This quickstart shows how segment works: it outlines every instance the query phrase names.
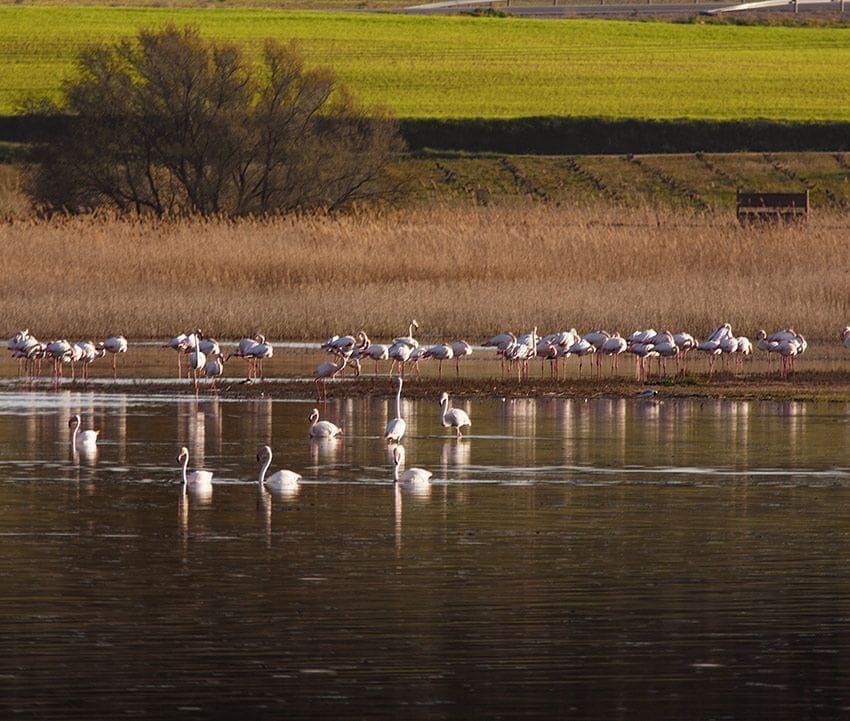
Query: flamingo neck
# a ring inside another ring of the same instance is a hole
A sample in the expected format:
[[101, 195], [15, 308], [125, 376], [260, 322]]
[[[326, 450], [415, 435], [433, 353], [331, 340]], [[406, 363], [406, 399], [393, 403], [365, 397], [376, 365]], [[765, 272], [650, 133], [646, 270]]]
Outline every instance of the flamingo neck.
[[258, 483], [262, 486], [268, 469], [271, 463], [271, 455], [268, 455], [265, 461], [262, 466], [259, 474]]
[[399, 462], [396, 460], [394, 460], [393, 475], [393, 479], [394, 483], [398, 483], [400, 479], [399, 478]]
[[188, 484], [187, 472], [188, 460], [188, 453], [184, 457], [182, 464], [182, 483], [185, 488]]
[[401, 408], [400, 403], [402, 387], [400, 384], [397, 390], [396, 401], [396, 417], [401, 419]]
[[72, 450], [76, 451], [76, 440], [80, 423], [81, 422], [77, 421], [73, 425], [71, 442]]

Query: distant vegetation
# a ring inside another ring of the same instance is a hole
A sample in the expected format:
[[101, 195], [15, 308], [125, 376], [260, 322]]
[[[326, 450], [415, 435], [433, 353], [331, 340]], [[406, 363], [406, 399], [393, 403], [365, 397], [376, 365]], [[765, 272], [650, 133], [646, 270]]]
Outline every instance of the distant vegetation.
[[532, 116], [740, 119], [767, 118], [802, 121], [850, 119], [850, 75], [844, 71], [850, 60], [850, 29], [829, 27], [749, 27], [651, 22], [587, 21], [546, 21], [477, 17], [418, 17], [389, 14], [310, 13], [265, 11], [0, 5], [0, 113], [12, 113], [24, 94], [58, 94], [61, 81], [72, 72], [75, 55], [86, 45], [133, 35], [142, 27], [195, 23], [206, 36], [244, 44], [259, 56], [261, 38], [302, 39], [309, 60], [329, 64], [364, 103], [384, 103], [401, 118], [506, 118]]
[[820, 212], [805, 227], [741, 229], [727, 213], [719, 216], [648, 209], [572, 208], [527, 204], [520, 207], [478, 208], [433, 208], [381, 214], [353, 214], [342, 217], [304, 216], [272, 221], [119, 222], [103, 216], [0, 224], [5, 276], [27, 280], [0, 286], [0, 299], [7, 329], [28, 327], [41, 336], [101, 336], [119, 329], [131, 337], [168, 338], [195, 322], [217, 337], [235, 338], [260, 328], [272, 339], [316, 339], [364, 328], [376, 339], [394, 337], [412, 316], [421, 321], [419, 336], [428, 342], [457, 336], [479, 341], [505, 329], [591, 329], [632, 330], [649, 326], [704, 335], [721, 322], [730, 322], [736, 332], [754, 337], [761, 326], [773, 331], [790, 325], [808, 337], [837, 343], [850, 312], [847, 288], [847, 224], [844, 216]]
[[261, 63], [246, 62], [240, 46], [206, 40], [196, 29], [171, 27], [140, 32], [138, 38], [95, 46], [82, 52], [75, 78], [64, 83], [61, 103], [36, 102], [32, 111], [39, 118], [58, 114], [65, 119], [35, 144], [29, 185], [36, 202], [48, 212], [81, 212], [105, 207], [116, 211], [170, 216], [187, 214], [241, 216], [317, 209], [340, 210], [360, 201], [381, 199], [391, 194], [395, 185], [387, 182], [385, 167], [404, 150], [393, 122], [375, 109], [362, 109], [327, 69], [306, 69], [298, 48], [273, 40], [264, 41]]

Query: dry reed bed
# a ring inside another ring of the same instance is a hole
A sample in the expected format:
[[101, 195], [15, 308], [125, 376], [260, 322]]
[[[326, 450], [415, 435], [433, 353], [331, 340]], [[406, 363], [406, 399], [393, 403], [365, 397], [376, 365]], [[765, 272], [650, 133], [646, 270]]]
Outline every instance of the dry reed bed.
[[569, 209], [530, 205], [522, 208], [437, 208], [333, 217], [317, 216], [244, 222], [123, 220], [101, 217], [11, 222], [0, 226], [5, 278], [0, 296], [6, 334], [25, 326], [41, 337], [93, 338], [120, 331], [132, 338], [165, 338], [196, 325], [222, 338], [233, 338], [260, 330], [273, 339], [318, 339], [363, 328], [376, 340], [399, 334], [413, 316], [419, 320], [424, 340], [463, 337], [476, 342], [504, 329], [606, 328], [627, 331], [648, 326], [703, 334], [720, 322], [729, 321], [737, 332], [754, 336], [758, 329], [792, 326], [812, 339], [834, 340], [850, 318], [848, 227], [845, 218], [823, 215], [803, 226], [745, 229], [725, 219], [645, 210]]

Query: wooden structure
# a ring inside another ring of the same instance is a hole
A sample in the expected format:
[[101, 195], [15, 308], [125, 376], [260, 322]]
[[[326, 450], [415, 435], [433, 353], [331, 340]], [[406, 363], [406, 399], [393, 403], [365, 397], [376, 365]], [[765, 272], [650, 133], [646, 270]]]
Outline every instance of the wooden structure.
[[789, 222], [807, 219], [809, 208], [809, 190], [801, 192], [788, 193], [772, 192], [744, 192], [738, 191], [736, 195], [736, 212], [738, 220], [741, 224], [760, 222]]

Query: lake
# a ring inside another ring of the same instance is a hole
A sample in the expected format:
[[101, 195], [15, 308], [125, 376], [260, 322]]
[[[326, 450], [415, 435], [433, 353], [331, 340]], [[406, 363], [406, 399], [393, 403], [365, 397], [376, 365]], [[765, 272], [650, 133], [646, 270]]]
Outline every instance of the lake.
[[[461, 441], [440, 426], [437, 401], [404, 401], [406, 463], [433, 471], [430, 487], [395, 487], [383, 429], [394, 408], [391, 398], [333, 400], [319, 406], [322, 416], [345, 427], [342, 440], [317, 442], [306, 437], [312, 401], [200, 399], [160, 392], [101, 393], [64, 391], [0, 392], [0, 717], [20, 719], [168, 718], [371, 719], [787, 719], [843, 717], [850, 711], [850, 413], [849, 404], [637, 399], [488, 399], [456, 403], [471, 414], [473, 426]], [[266, 443], [275, 451], [270, 471], [286, 467], [304, 475], [298, 491], [285, 494], [258, 489], [256, 448]], [[190, 467], [214, 470], [212, 494], [183, 493], [176, 456], [181, 445], [190, 449]], [[96, 456], [71, 454], [67, 419], [75, 413], [101, 434]]]

